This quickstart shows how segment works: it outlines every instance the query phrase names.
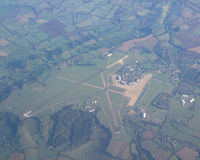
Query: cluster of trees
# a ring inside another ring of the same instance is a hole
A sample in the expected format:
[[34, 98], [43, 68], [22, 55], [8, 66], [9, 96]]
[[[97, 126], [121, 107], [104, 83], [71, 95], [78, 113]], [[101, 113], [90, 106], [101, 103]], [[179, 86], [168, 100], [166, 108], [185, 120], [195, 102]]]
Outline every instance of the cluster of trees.
[[182, 82], [180, 82], [177, 87], [177, 92], [182, 95], [182, 94], [186, 94], [191, 95], [195, 93], [196, 89], [196, 87], [195, 86], [188, 83]]
[[68, 59], [66, 62], [68, 66], [78, 65], [79, 66], [85, 66], [92, 65], [88, 60], [88, 58], [87, 57], [82, 55], [77, 55], [79, 56], [74, 56]]
[[[102, 132], [100, 133], [102, 134], [98, 136], [96, 140], [99, 144], [96, 146], [100, 146], [102, 147], [108, 145], [110, 140], [111, 136], [110, 132], [104, 127], [100, 124], [95, 114], [94, 114], [80, 110], [73, 109], [73, 106], [68, 106], [63, 108], [63, 109], [51, 116], [51, 121], [53, 122], [51, 127], [49, 127], [50, 129], [48, 140], [48, 144], [57, 147], [55, 146], [63, 145], [63, 144], [69, 148], [73, 148], [85, 143], [89, 141], [90, 140], [93, 133], [95, 131], [98, 129], [98, 133]], [[104, 135], [103, 137], [101, 136]]]
[[182, 78], [183, 78], [183, 81], [187, 82], [187, 83], [199, 86], [200, 84], [200, 71], [198, 69], [194, 68], [188, 68], [190, 69], [186, 70]]
[[8, 159], [9, 154], [13, 151], [19, 148], [19, 139], [17, 133], [19, 125], [20, 127], [21, 122], [19, 118], [15, 115], [12, 113], [4, 112], [0, 112], [0, 159]]
[[156, 97], [152, 102], [152, 105], [161, 109], [165, 109], [169, 108], [171, 96], [168, 94], [163, 92], [161, 93], [157, 96]]

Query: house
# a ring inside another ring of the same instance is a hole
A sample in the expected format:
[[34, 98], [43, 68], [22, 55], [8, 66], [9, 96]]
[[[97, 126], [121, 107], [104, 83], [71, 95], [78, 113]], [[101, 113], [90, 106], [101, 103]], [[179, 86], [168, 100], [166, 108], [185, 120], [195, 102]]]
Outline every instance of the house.
[[114, 54], [111, 53], [106, 55], [108, 56], [106, 57], [110, 57]]

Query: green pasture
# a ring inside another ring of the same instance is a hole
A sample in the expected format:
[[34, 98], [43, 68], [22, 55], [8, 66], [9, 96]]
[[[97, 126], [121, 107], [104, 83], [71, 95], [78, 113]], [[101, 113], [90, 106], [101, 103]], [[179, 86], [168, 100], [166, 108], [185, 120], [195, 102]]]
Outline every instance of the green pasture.
[[189, 106], [182, 106], [182, 105], [179, 98], [174, 97], [172, 98], [171, 98], [169, 111], [168, 113], [170, 117], [172, 117], [177, 118], [186, 122], [188, 120], [193, 116], [194, 113], [195, 112], [191, 110]]
[[73, 67], [68, 67], [65, 69], [60, 70], [62, 71], [58, 71], [58, 74], [63, 77], [73, 80], [80, 81], [84, 80], [90, 76], [91, 76], [98, 72], [100, 70], [96, 67], [92, 66], [71, 66]]
[[159, 145], [150, 140], [146, 140], [142, 142], [142, 147], [147, 150], [152, 154], [160, 148]]
[[109, 92], [112, 103], [117, 104], [119, 110], [119, 106], [122, 104], [123, 96], [124, 95], [113, 93], [113, 92]]
[[37, 145], [34, 140], [33, 140], [31, 136], [25, 127], [23, 127], [23, 126], [19, 128], [20, 141], [21, 147], [22, 148], [24, 149], [26, 159], [29, 160], [39, 160], [36, 148], [37, 146]]
[[[100, 96], [98, 96], [100, 100], [100, 103], [101, 107], [103, 107], [105, 111], [108, 119], [110, 123], [112, 126], [112, 128], [116, 128], [115, 127], [113, 120], [112, 114], [110, 108], [110, 106], [109, 106], [107, 98], [104, 92], [100, 94], [98, 95]], [[102, 109], [100, 109], [102, 110], [104, 110]]]
[[178, 160], [178, 158], [174, 155], [172, 156], [171, 156], [169, 160]]
[[140, 105], [144, 104], [147, 105], [151, 104], [152, 100], [160, 93], [163, 92], [170, 93], [171, 89], [172, 89], [170, 84], [168, 83], [160, 83], [155, 80], [152, 80], [147, 86], [145, 91], [139, 102], [139, 106]]
[[93, 78], [87, 81], [86, 83], [94, 85], [100, 87], [104, 87], [103, 84], [102, 80], [100, 76], [101, 75], [98, 75]]
[[195, 31], [196, 34], [200, 34], [200, 27], [198, 27]]
[[103, 112], [102, 109], [98, 111], [97, 116], [97, 117], [101, 124], [102, 124], [107, 128], [109, 128], [109, 125]]
[[79, 160], [91, 160], [95, 159], [97, 160], [101, 160], [101, 156], [98, 152], [94, 150], [94, 148], [93, 144], [89, 142], [89, 143], [86, 144], [82, 146], [77, 149], [71, 151], [67, 151], [63, 153], [63, 155], [68, 157], [72, 159]]

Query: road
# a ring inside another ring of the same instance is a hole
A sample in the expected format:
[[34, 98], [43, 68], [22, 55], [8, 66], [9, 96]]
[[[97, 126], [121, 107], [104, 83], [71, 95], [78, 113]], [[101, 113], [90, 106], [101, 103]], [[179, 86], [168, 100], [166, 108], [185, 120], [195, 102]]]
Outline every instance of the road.
[[[105, 89], [104, 87], [97, 86], [92, 84], [86, 83], [82, 83], [82, 85], [94, 88], [102, 90], [106, 90]], [[72, 80], [67, 78], [61, 77], [63, 76], [59, 76], [56, 78], [63, 80], [78, 84], [79, 82], [80, 81]], [[108, 91], [116, 94], [124, 95], [124, 93], [122, 92], [111, 89], [108, 89]], [[105, 84], [105, 80], [103, 83]]]
[[119, 64], [123, 65], [125, 59], [128, 58], [128, 55], [125, 56], [111, 64], [106, 67], [108, 69], [112, 67], [117, 64]]
[[104, 86], [107, 98], [108, 102], [111, 112], [114, 124], [116, 130], [119, 126], [116, 118], [116, 117], [115, 113], [113, 109], [112, 103], [110, 97], [110, 95], [107, 88], [107, 83], [106, 85], [105, 79], [103, 73], [100, 74], [100, 75]]
[[95, 73], [83, 80], [79, 82], [72, 85], [66, 89], [58, 93], [54, 96], [53, 96], [50, 98], [39, 104], [34, 107], [36, 108], [40, 108], [38, 107], [45, 106], [47, 104], [48, 104], [59, 97], [73, 89], [77, 88], [78, 87], [89, 80], [98, 75], [106, 69], [100, 69], [99, 71]]

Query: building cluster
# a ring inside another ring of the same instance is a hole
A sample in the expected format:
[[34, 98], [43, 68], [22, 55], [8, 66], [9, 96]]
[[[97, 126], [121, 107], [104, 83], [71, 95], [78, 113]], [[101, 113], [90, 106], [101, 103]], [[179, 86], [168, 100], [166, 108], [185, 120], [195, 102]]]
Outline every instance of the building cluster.
[[126, 85], [124, 84], [129, 85], [130, 85], [135, 82], [138, 82], [140, 79], [142, 75], [143, 71], [143, 70], [139, 63], [135, 62], [137, 63], [129, 65], [124, 66], [118, 70], [117, 74], [116, 79], [117, 80], [121, 83], [119, 84]]
[[192, 104], [193, 102], [194, 104], [195, 98], [192, 96], [183, 94], [181, 97], [181, 102], [182, 106], [187, 106]]
[[90, 99], [92, 100], [87, 100], [89, 101], [85, 102], [85, 105], [83, 107], [84, 109], [91, 113], [96, 111], [98, 107], [99, 103], [98, 105], [98, 100], [96, 99]]

